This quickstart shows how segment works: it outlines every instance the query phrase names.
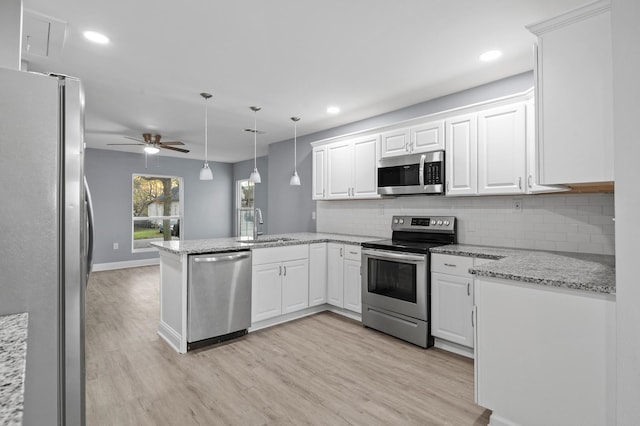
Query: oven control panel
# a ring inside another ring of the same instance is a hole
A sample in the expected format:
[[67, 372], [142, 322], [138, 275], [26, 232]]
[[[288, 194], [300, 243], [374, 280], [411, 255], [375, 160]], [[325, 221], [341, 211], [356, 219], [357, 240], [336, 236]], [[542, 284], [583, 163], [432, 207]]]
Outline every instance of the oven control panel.
[[431, 232], [455, 232], [456, 218], [452, 216], [393, 216], [392, 223], [392, 231]]

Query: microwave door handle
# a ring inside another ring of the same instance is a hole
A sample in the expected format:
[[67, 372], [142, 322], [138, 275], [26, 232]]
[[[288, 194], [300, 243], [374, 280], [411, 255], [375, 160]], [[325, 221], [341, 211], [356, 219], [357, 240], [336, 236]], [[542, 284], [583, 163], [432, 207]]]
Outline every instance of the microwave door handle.
[[421, 187], [425, 185], [424, 180], [424, 170], [426, 157], [423, 153], [423, 155], [421, 155], [419, 169], [419, 184]]

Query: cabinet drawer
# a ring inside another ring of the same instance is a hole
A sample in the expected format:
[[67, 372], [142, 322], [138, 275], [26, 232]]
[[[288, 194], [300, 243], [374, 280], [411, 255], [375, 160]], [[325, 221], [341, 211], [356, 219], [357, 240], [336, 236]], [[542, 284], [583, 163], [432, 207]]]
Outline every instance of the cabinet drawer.
[[299, 244], [290, 246], [274, 247], [253, 249], [252, 252], [253, 265], [279, 262], [302, 259], [308, 259], [308, 244]]
[[453, 275], [464, 276], [471, 276], [468, 271], [473, 265], [474, 260], [472, 257], [438, 254], [432, 254], [431, 259], [431, 271]]
[[348, 244], [345, 244], [344, 247], [344, 258], [360, 262], [361, 260], [361, 246], [352, 245]]

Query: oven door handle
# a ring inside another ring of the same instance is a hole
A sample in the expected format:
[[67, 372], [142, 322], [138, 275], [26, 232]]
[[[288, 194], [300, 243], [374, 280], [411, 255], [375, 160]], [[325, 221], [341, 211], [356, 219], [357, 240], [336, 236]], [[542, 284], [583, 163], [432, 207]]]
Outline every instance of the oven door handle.
[[426, 262], [426, 255], [417, 255], [405, 253], [397, 253], [385, 251], [374, 250], [370, 250], [364, 249], [361, 253], [366, 256], [384, 260], [390, 259], [391, 260], [396, 260], [408, 262]]
[[426, 156], [425, 154], [422, 154], [420, 159], [419, 168], [419, 184], [422, 188], [425, 184], [424, 179], [424, 171]]

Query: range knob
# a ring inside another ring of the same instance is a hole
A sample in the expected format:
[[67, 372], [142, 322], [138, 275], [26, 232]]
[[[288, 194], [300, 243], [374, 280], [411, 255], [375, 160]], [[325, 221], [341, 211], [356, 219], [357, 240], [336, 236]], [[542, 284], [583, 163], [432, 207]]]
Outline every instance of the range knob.
[[393, 224], [398, 224], [399, 222], [397, 218], [394, 218], [393, 220]]
[[431, 220], [431, 223], [429, 223], [433, 226], [437, 225], [436, 224], [436, 220]]
[[442, 220], [438, 220], [437, 223], [438, 226], [440, 226], [444, 223], [443, 222]]
[[445, 220], [444, 223], [445, 226], [449, 226], [450, 224], [451, 223], [447, 220]]
[[404, 219], [400, 218], [402, 219], [399, 219], [399, 224], [404, 224]]

